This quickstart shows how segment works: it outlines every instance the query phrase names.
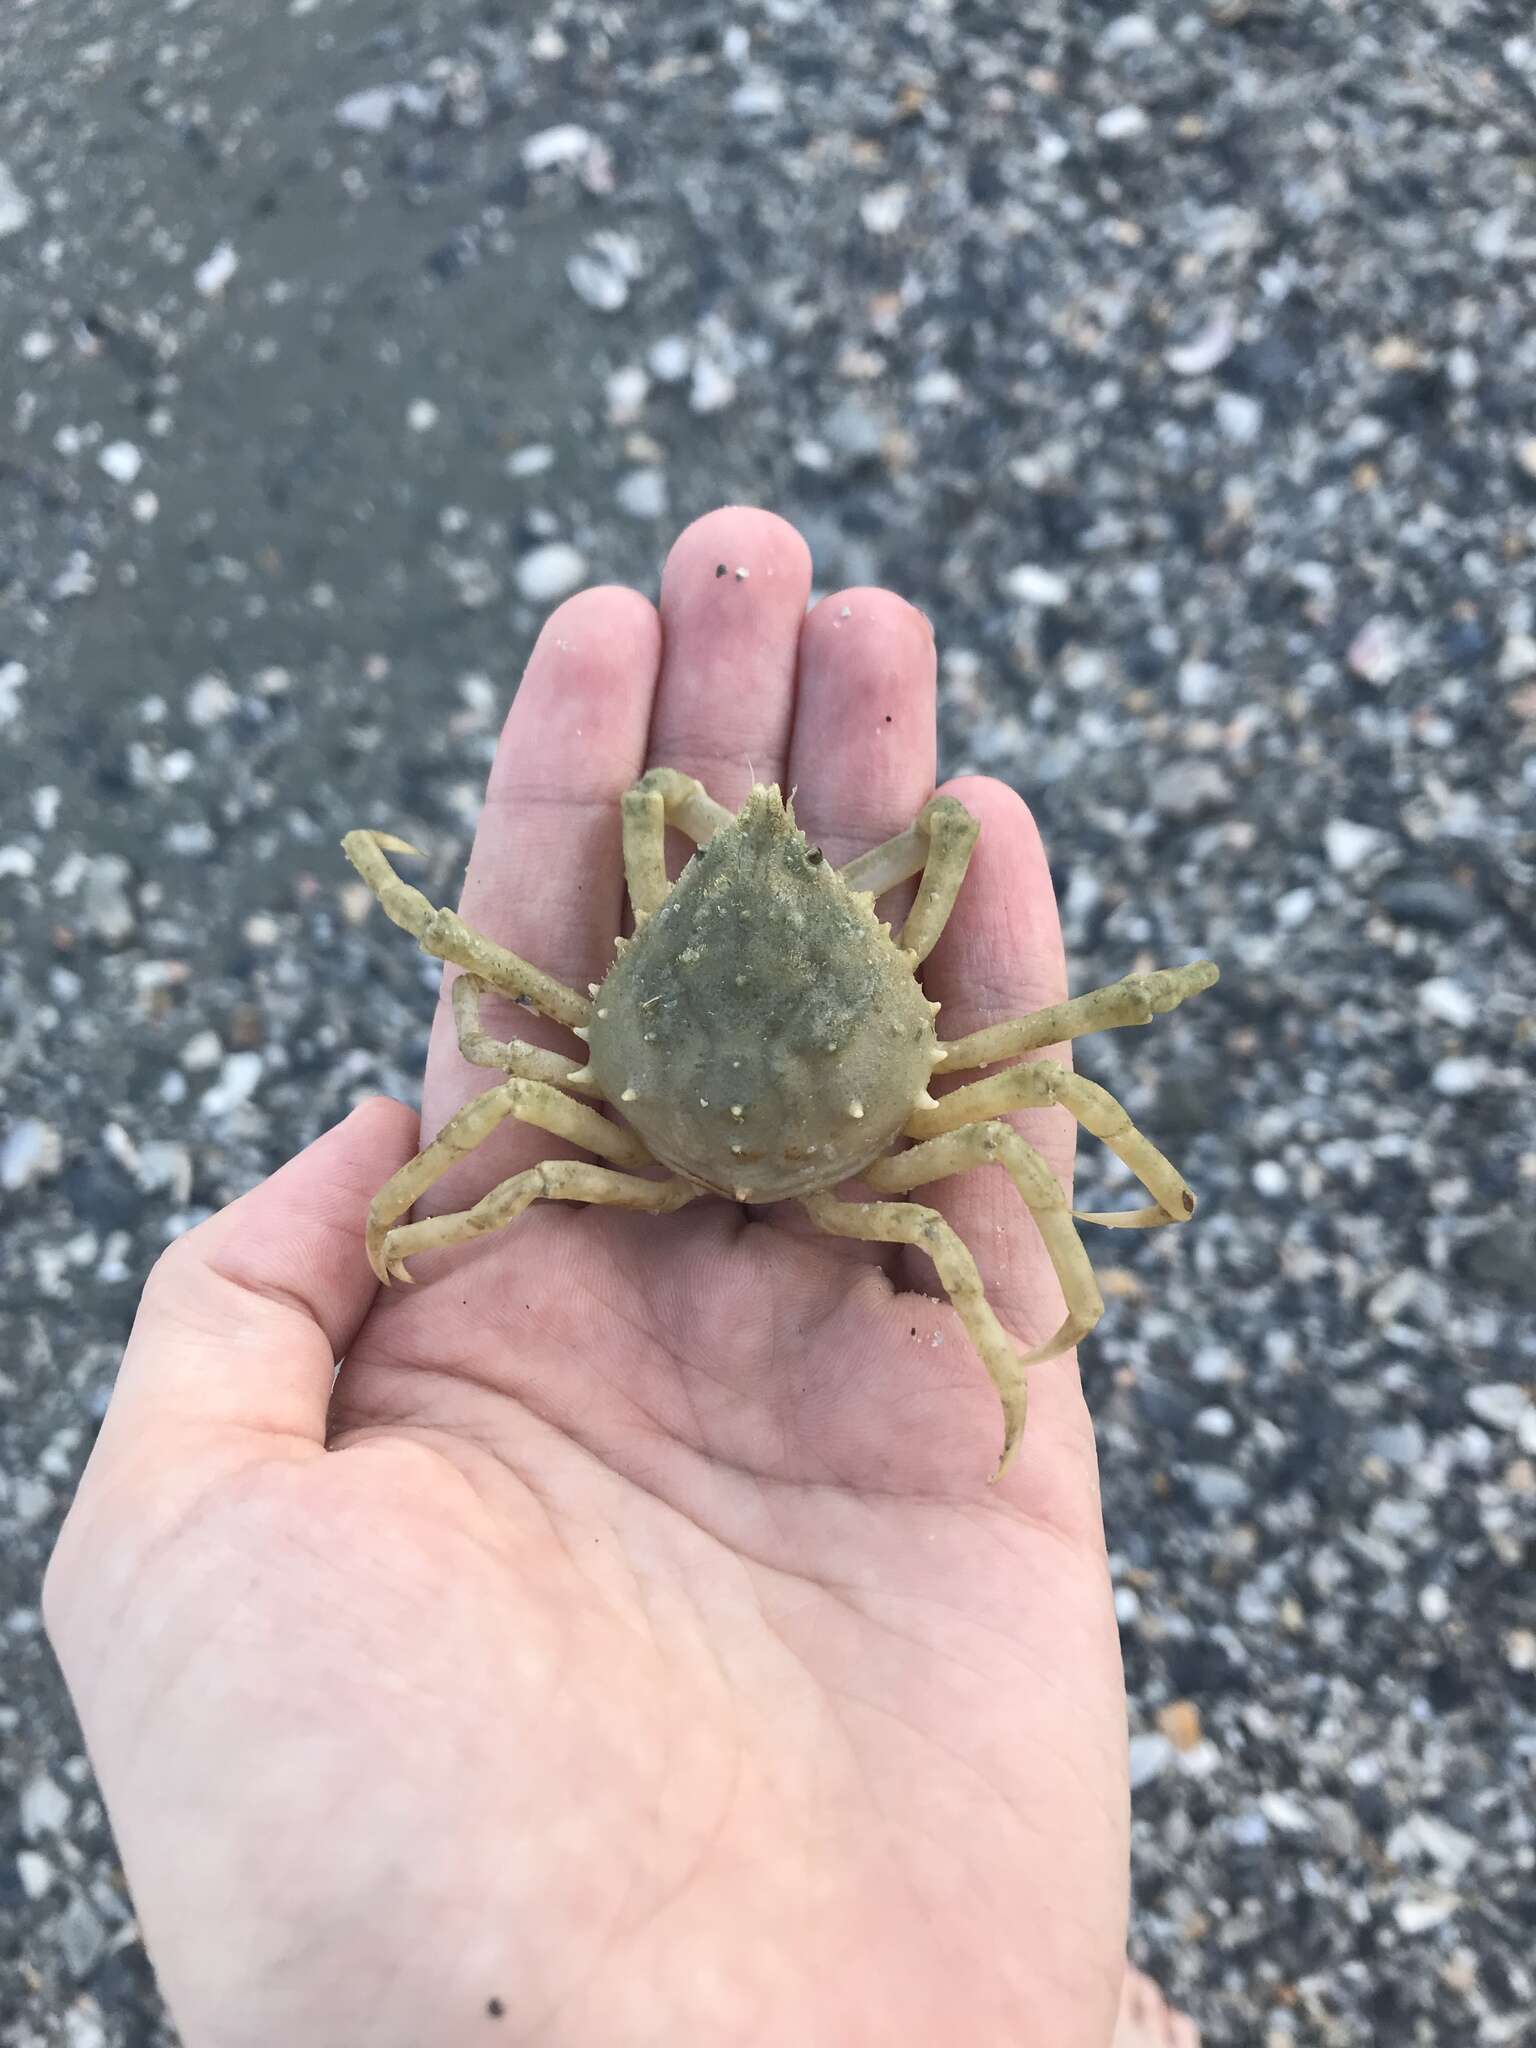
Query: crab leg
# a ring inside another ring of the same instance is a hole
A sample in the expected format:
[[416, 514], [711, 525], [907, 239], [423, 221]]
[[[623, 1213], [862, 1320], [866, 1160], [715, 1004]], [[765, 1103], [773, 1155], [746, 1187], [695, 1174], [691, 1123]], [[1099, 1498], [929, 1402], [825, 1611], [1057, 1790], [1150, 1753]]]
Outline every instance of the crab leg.
[[904, 1127], [908, 1137], [926, 1139], [1019, 1109], [1059, 1105], [1066, 1108], [1086, 1130], [1107, 1144], [1154, 1198], [1156, 1206], [1132, 1211], [1072, 1212], [1079, 1220], [1115, 1227], [1143, 1228], [1187, 1221], [1195, 1209], [1195, 1197], [1172, 1164], [1137, 1130], [1122, 1105], [1105, 1089], [1051, 1061], [1031, 1061], [952, 1091], [939, 1099], [926, 1097]]
[[494, 1040], [480, 1025], [480, 1002], [487, 986], [469, 973], [460, 973], [452, 983], [452, 1003], [460, 1053], [470, 1063], [502, 1070], [507, 1075], [602, 1097], [602, 1090], [586, 1069], [565, 1056], [516, 1039], [505, 1041]]
[[827, 1195], [802, 1196], [801, 1205], [814, 1222], [827, 1234], [875, 1242], [911, 1244], [929, 1254], [950, 1300], [983, 1361], [1002, 1402], [1005, 1427], [1003, 1450], [992, 1478], [1000, 1476], [1012, 1458], [1024, 1428], [1027, 1410], [1025, 1361], [989, 1306], [974, 1258], [956, 1232], [935, 1210], [911, 1202], [856, 1203]]
[[1145, 1024], [1218, 981], [1219, 969], [1213, 961], [1199, 961], [1183, 967], [1124, 977], [1120, 981], [1020, 1018], [982, 1029], [944, 1045], [946, 1073], [988, 1065], [1097, 1031]]
[[381, 1259], [392, 1275], [407, 1279], [402, 1261], [418, 1253], [457, 1245], [511, 1224], [536, 1199], [578, 1201], [652, 1213], [668, 1213], [694, 1199], [699, 1190], [679, 1177], [657, 1182], [579, 1161], [560, 1160], [541, 1163], [502, 1182], [468, 1210], [440, 1215], [390, 1230], [383, 1241]]
[[670, 823], [699, 845], [703, 845], [734, 818], [731, 812], [711, 798], [697, 780], [667, 767], [649, 770], [621, 799], [625, 875], [637, 928], [664, 903], [670, 888], [665, 866], [665, 828]]
[[390, 1228], [451, 1166], [477, 1148], [506, 1118], [515, 1117], [626, 1167], [641, 1167], [655, 1163], [633, 1132], [607, 1120], [593, 1107], [570, 1099], [542, 1081], [512, 1078], [471, 1101], [450, 1118], [434, 1140], [390, 1178], [374, 1197], [367, 1217], [366, 1240], [370, 1265], [383, 1283], [406, 1275], [395, 1270], [398, 1258], [388, 1247], [396, 1234]]
[[842, 880], [854, 891], [867, 891], [875, 897], [921, 871], [922, 881], [897, 943], [920, 963], [931, 951], [946, 924], [964, 879], [980, 825], [956, 798], [938, 796], [926, 803], [913, 826], [906, 832], [860, 856], [840, 870]]
[[545, 1016], [570, 1027], [587, 1024], [591, 1003], [575, 992], [464, 923], [454, 911], [434, 907], [427, 897], [397, 875], [386, 856], [390, 853], [419, 854], [419, 850], [392, 834], [369, 830], [348, 832], [341, 847], [390, 919], [417, 939], [423, 951], [467, 970], [502, 994], [528, 1002]]
[[1016, 1130], [999, 1120], [963, 1126], [903, 1152], [880, 1158], [861, 1177], [878, 1193], [901, 1193], [973, 1167], [1000, 1162], [1035, 1219], [1066, 1301], [1067, 1316], [1057, 1332], [1019, 1360], [1026, 1367], [1070, 1349], [1095, 1326], [1103, 1312], [1103, 1302], [1088, 1257], [1074, 1226], [1067, 1198], [1046, 1161]]

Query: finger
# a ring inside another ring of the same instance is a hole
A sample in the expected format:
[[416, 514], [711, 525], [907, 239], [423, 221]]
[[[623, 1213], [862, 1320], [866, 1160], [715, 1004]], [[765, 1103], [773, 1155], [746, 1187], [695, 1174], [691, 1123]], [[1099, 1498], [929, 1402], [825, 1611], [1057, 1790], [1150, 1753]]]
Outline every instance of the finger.
[[[551, 614], [539, 636], [503, 728], [459, 906], [464, 920], [583, 994], [610, 966], [623, 900], [620, 797], [642, 771], [660, 653], [660, 623], [653, 606], [635, 591], [607, 586], [578, 594]], [[422, 1133], [431, 1137], [465, 1101], [495, 1084], [495, 1072], [462, 1059], [448, 997], [457, 971], [449, 967], [434, 1027], [423, 1094]], [[514, 1125], [505, 1127], [433, 1190], [420, 1214], [460, 1207], [503, 1178], [540, 1158], [563, 1156], [570, 1148]], [[581, 1058], [580, 1041], [522, 1006], [486, 997], [481, 1025], [493, 1038], [515, 1037]]]
[[[936, 656], [932, 632], [922, 614], [900, 597], [882, 589], [854, 588], [823, 598], [811, 609], [802, 628], [795, 712], [787, 765], [798, 824], [836, 867], [907, 828], [932, 792], [936, 763]], [[771, 1211], [773, 1223], [793, 1235], [816, 1239], [850, 1263], [878, 1265], [894, 1276], [900, 1270], [901, 1248], [825, 1236], [795, 1203]], [[908, 883], [881, 901], [880, 916], [899, 924], [914, 891]]]
[[921, 613], [894, 593], [877, 589], [849, 589], [820, 600], [805, 619], [801, 635], [798, 691], [788, 761], [788, 780], [795, 791], [796, 820], [836, 866], [907, 828], [932, 792], [936, 763], [935, 707], [936, 657], [932, 633]]
[[664, 568], [660, 599], [665, 645], [648, 750], [649, 764], [674, 767], [698, 778], [717, 801], [736, 808], [753, 781], [783, 783], [793, 712], [798, 647], [812, 578], [809, 551], [796, 529], [777, 516], [747, 507], [728, 507], [706, 515], [687, 528], [674, 544]]
[[334, 1366], [351, 1343], [377, 1292], [364, 1249], [363, 1220], [373, 1191], [411, 1154], [417, 1121], [405, 1105], [374, 1097], [245, 1196], [174, 1242], [157, 1262], [146, 1285], [92, 1465], [132, 1454], [151, 1457], [172, 1431], [242, 1432], [270, 1442], [323, 1443]]
[[[980, 821], [981, 831], [954, 911], [923, 972], [928, 994], [943, 1004], [937, 1021], [941, 1041], [1063, 999], [1067, 987], [1061, 933], [1045, 851], [1029, 809], [1013, 791], [990, 778], [966, 777], [945, 785]], [[1007, 1330], [1025, 1347], [1041, 1341], [1060, 1325], [1065, 1307], [1040, 1233], [1004, 1169], [988, 1165], [934, 1184], [919, 1197], [944, 1213], [976, 1257], [989, 1300]], [[1029, 1434], [1039, 1441], [1056, 1425], [1081, 1429], [1080, 1399], [1069, 1361], [1051, 1359], [1030, 1375], [1031, 1416], [1019, 1465], [1028, 1466]], [[1007, 1119], [1040, 1151], [1069, 1188], [1076, 1126], [1062, 1111], [1016, 1112]], [[930, 1293], [934, 1285], [931, 1267], [913, 1255], [904, 1264], [905, 1283]], [[1069, 1061], [1069, 1049], [1057, 1047], [1044, 1055]], [[946, 1084], [936, 1080], [934, 1093], [946, 1093]]]

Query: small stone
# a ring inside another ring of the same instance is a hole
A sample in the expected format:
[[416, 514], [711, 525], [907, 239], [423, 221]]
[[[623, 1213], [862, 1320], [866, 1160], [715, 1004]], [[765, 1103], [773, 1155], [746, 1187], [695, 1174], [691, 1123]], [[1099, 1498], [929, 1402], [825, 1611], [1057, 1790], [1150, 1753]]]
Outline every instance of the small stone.
[[19, 1880], [26, 1896], [33, 1902], [44, 1897], [54, 1882], [55, 1870], [48, 1860], [35, 1850], [22, 1850], [16, 1856], [16, 1866]]
[[1164, 1773], [1175, 1759], [1175, 1748], [1167, 1735], [1161, 1732], [1144, 1732], [1131, 1737], [1129, 1745], [1129, 1765], [1131, 1790], [1136, 1790]]
[[1329, 819], [1324, 828], [1324, 845], [1328, 860], [1335, 872], [1342, 874], [1353, 873], [1390, 844], [1387, 834], [1377, 829], [1348, 819]]
[[954, 373], [944, 368], [938, 368], [925, 373], [917, 379], [913, 387], [913, 398], [917, 404], [926, 407], [943, 407], [955, 404], [964, 396], [964, 386]]
[[521, 149], [521, 161], [526, 169], [535, 173], [550, 169], [567, 167], [581, 162], [593, 147], [594, 138], [590, 130], [578, 124], [566, 123], [544, 129], [526, 139]]
[[1262, 1848], [1268, 1843], [1270, 1830], [1268, 1821], [1261, 1811], [1251, 1808], [1235, 1817], [1231, 1825], [1231, 1837], [1234, 1844], [1244, 1848]]
[[[64, 2014], [63, 2048], [107, 2048], [108, 2038], [99, 2009], [94, 2000], [86, 1996], [76, 2001]], [[304, 0], [290, 0], [290, 13], [308, 11]]]
[[1479, 905], [1475, 895], [1463, 885], [1431, 877], [1401, 879], [1384, 883], [1379, 890], [1379, 898], [1384, 908], [1399, 921], [1451, 934], [1462, 932], [1475, 923], [1479, 914]]
[[440, 416], [439, 407], [429, 398], [417, 397], [409, 403], [406, 413], [406, 423], [411, 432], [421, 434], [431, 431], [438, 423]]
[[1261, 1793], [1259, 1801], [1260, 1810], [1271, 1826], [1282, 1834], [1298, 1834], [1312, 1831], [1314, 1824], [1313, 1815], [1302, 1802], [1290, 1793], [1282, 1790], [1272, 1790]]
[[0, 163], [0, 240], [26, 228], [34, 212], [32, 202], [20, 189], [12, 173], [4, 163]]
[[730, 111], [739, 118], [755, 119], [772, 117], [782, 111], [785, 103], [783, 89], [777, 80], [770, 77], [762, 77], [743, 81], [732, 93], [729, 103]]
[[223, 1061], [218, 1080], [203, 1094], [201, 1106], [204, 1114], [216, 1118], [226, 1116], [250, 1100], [263, 1077], [263, 1059], [257, 1051], [240, 1051], [228, 1054]]
[[1110, 22], [1097, 38], [1096, 53], [1100, 58], [1111, 58], [1131, 51], [1155, 47], [1159, 39], [1157, 26], [1148, 16], [1134, 13], [1121, 16]]
[[823, 420], [823, 436], [836, 452], [856, 461], [869, 460], [879, 456], [884, 446], [885, 422], [881, 416], [857, 398], [849, 397], [834, 407]]
[[605, 396], [610, 420], [617, 424], [630, 424], [641, 416], [650, 390], [651, 380], [646, 370], [637, 364], [624, 365], [610, 375], [605, 385]]
[[124, 439], [107, 443], [98, 454], [98, 465], [107, 476], [118, 483], [130, 484], [137, 478], [143, 463], [142, 451], [134, 444]]
[[213, 298], [219, 296], [239, 269], [239, 258], [232, 245], [226, 241], [221, 241], [195, 270], [193, 276], [194, 286], [203, 297]]
[[1181, 704], [1191, 708], [1202, 708], [1221, 701], [1229, 692], [1229, 678], [1221, 668], [1206, 660], [1192, 658], [1181, 663], [1176, 683]]
[[1021, 564], [1008, 571], [1003, 578], [1003, 587], [1010, 596], [1022, 603], [1046, 610], [1068, 604], [1071, 596], [1071, 585], [1066, 577], [1041, 565]]
[[1514, 451], [1516, 463], [1527, 477], [1536, 482], [1536, 436], [1529, 436], [1522, 439], [1517, 443]]
[[1431, 1084], [1438, 1094], [1457, 1099], [1474, 1094], [1488, 1085], [1491, 1079], [1491, 1069], [1487, 1060], [1477, 1056], [1454, 1056], [1439, 1061], [1431, 1072]]
[[1108, 110], [1098, 118], [1095, 124], [1097, 134], [1103, 141], [1116, 142], [1132, 140], [1146, 133], [1150, 124], [1146, 113], [1141, 107], [1127, 104]]
[[1234, 391], [1221, 391], [1215, 396], [1214, 411], [1217, 425], [1225, 437], [1236, 446], [1249, 446], [1258, 440], [1264, 425], [1264, 408], [1260, 401], [1246, 394]]
[[1462, 1902], [1458, 1894], [1436, 1890], [1410, 1894], [1397, 1899], [1393, 1907], [1393, 1916], [1399, 1928], [1405, 1933], [1412, 1935], [1423, 1933], [1441, 1924], [1459, 1910]]
[[190, 1198], [194, 1175], [192, 1155], [186, 1146], [171, 1140], [148, 1140], [138, 1151], [133, 1171], [138, 1185], [149, 1193], [166, 1192], [177, 1207], [185, 1205]]
[[1187, 1698], [1171, 1702], [1161, 1709], [1157, 1717], [1159, 1727], [1178, 1752], [1185, 1753], [1194, 1750], [1203, 1738], [1202, 1720], [1197, 1704]]
[[1239, 1474], [1221, 1466], [1197, 1465], [1189, 1468], [1189, 1484], [1199, 1504], [1209, 1512], [1216, 1514], [1236, 1512], [1248, 1504], [1251, 1496], [1247, 1481]]
[[62, 1160], [62, 1143], [59, 1132], [51, 1125], [36, 1117], [27, 1117], [13, 1125], [0, 1145], [0, 1187], [14, 1192], [58, 1173]]
[[1227, 775], [1218, 762], [1202, 757], [1171, 760], [1155, 780], [1152, 793], [1155, 806], [1163, 815], [1186, 821], [1227, 808], [1232, 801], [1232, 787]]
[[1418, 1600], [1419, 1611], [1423, 1620], [1433, 1628], [1444, 1624], [1450, 1613], [1450, 1598], [1444, 1587], [1431, 1583], [1422, 1588]]
[[72, 1804], [66, 1792], [45, 1772], [39, 1772], [28, 1781], [21, 1794], [19, 1804], [19, 1818], [23, 1835], [30, 1841], [46, 1834], [60, 1834], [66, 1826], [72, 1812]]
[[708, 415], [725, 409], [734, 401], [737, 391], [736, 377], [712, 356], [700, 355], [694, 362], [689, 395], [689, 407], [695, 414]]
[[524, 478], [546, 473], [555, 463], [555, 451], [551, 445], [544, 443], [533, 443], [524, 445], [510, 452], [505, 460], [504, 468], [509, 477]]
[[1378, 616], [1360, 629], [1351, 643], [1346, 657], [1349, 669], [1363, 680], [1382, 688], [1392, 681], [1402, 668], [1406, 656], [1400, 630], [1395, 620]]
[[1312, 917], [1316, 904], [1315, 892], [1308, 887], [1300, 886], [1284, 893], [1276, 900], [1274, 908], [1275, 921], [1282, 929], [1294, 929], [1304, 924]]
[[1478, 1419], [1492, 1427], [1509, 1432], [1519, 1431], [1533, 1405], [1525, 1388], [1513, 1382], [1492, 1382], [1469, 1388], [1464, 1397], [1467, 1406]]
[[681, 382], [688, 377], [693, 362], [693, 349], [688, 339], [678, 334], [659, 338], [648, 351], [647, 362], [651, 375], [658, 381], [665, 384]]
[[82, 922], [90, 933], [110, 946], [126, 940], [135, 927], [135, 912], [128, 893], [132, 870], [124, 856], [113, 853], [97, 855], [88, 865], [81, 894]]
[[217, 1033], [210, 1028], [199, 1031], [185, 1045], [181, 1054], [181, 1064], [189, 1072], [208, 1071], [217, 1066], [223, 1055], [223, 1046]]
[[1448, 977], [1435, 977], [1420, 984], [1417, 994], [1418, 1007], [1426, 1017], [1464, 1031], [1476, 1022], [1479, 1012], [1478, 1002], [1462, 984]]
[[905, 217], [910, 195], [906, 186], [894, 183], [867, 194], [860, 200], [860, 217], [867, 231], [879, 237], [891, 236], [900, 228]]
[[29, 670], [18, 660], [6, 660], [0, 663], [0, 724], [6, 724], [18, 717], [20, 709], [20, 692], [29, 680]]
[[1235, 1431], [1235, 1420], [1230, 1410], [1220, 1406], [1209, 1406], [1198, 1411], [1194, 1418], [1193, 1427], [1202, 1434], [1221, 1439], [1231, 1438]]
[[1500, 1296], [1525, 1309], [1536, 1309], [1536, 1216], [1511, 1214], [1490, 1219], [1488, 1226], [1464, 1244], [1455, 1262], [1463, 1279]]
[[1207, 375], [1230, 355], [1238, 337], [1236, 322], [1230, 306], [1215, 308], [1200, 329], [1187, 340], [1169, 347], [1165, 352], [1164, 360], [1175, 375], [1186, 378]]
[[639, 242], [632, 236], [609, 230], [591, 235], [584, 248], [567, 259], [566, 274], [572, 288], [585, 304], [604, 313], [618, 312], [628, 301], [632, 283], [642, 275], [643, 259]]
[[1427, 1860], [1455, 1880], [1476, 1853], [1477, 1844], [1474, 1838], [1434, 1815], [1416, 1811], [1393, 1829], [1385, 1844], [1386, 1855], [1395, 1863]]
[[349, 95], [337, 103], [333, 111], [339, 125], [359, 133], [382, 134], [391, 126], [400, 100], [399, 88], [384, 85], [366, 88]]
[[1278, 1199], [1286, 1194], [1290, 1187], [1290, 1176], [1281, 1162], [1270, 1159], [1257, 1161], [1251, 1172], [1251, 1182], [1259, 1193], [1271, 1199]]
[[51, 1933], [72, 1976], [78, 1980], [85, 1978], [100, 1960], [107, 1943], [107, 1929], [86, 1897], [76, 1895], [53, 1922]]
[[547, 603], [563, 597], [578, 588], [586, 578], [588, 567], [586, 556], [571, 543], [551, 541], [530, 551], [517, 564], [515, 575], [519, 592], [528, 602]]
[[224, 678], [213, 672], [200, 677], [192, 686], [187, 695], [187, 714], [192, 723], [204, 729], [221, 722], [238, 708], [238, 697]]
[[615, 499], [621, 510], [633, 518], [650, 520], [664, 517], [668, 509], [668, 492], [666, 474], [658, 468], [641, 468], [630, 472], [620, 480], [615, 489]]

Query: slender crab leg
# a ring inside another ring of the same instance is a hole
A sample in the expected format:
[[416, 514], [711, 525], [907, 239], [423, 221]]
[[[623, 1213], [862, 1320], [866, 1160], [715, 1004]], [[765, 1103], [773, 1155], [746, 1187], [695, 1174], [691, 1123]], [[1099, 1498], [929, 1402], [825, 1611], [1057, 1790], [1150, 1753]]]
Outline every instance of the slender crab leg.
[[670, 889], [665, 866], [665, 828], [670, 823], [699, 845], [705, 844], [723, 827], [733, 822], [733, 814], [709, 796], [697, 780], [667, 767], [649, 770], [622, 798], [623, 855], [627, 882], [637, 930], [665, 901]]
[[1198, 961], [1183, 967], [1127, 976], [1122, 980], [1020, 1018], [982, 1029], [944, 1045], [946, 1073], [988, 1065], [1097, 1031], [1145, 1024], [1218, 981], [1219, 969], [1213, 961]]
[[373, 1198], [367, 1217], [366, 1240], [370, 1264], [382, 1282], [410, 1277], [398, 1269], [398, 1256], [389, 1247], [398, 1234], [390, 1228], [451, 1166], [477, 1148], [506, 1118], [515, 1117], [628, 1168], [655, 1164], [633, 1132], [604, 1118], [596, 1109], [565, 1096], [558, 1089], [540, 1081], [512, 1078], [471, 1101], [450, 1118], [434, 1140], [392, 1176]]
[[848, 888], [877, 896], [920, 871], [923, 879], [897, 943], [920, 963], [932, 950], [955, 904], [980, 829], [978, 821], [955, 798], [939, 796], [928, 801], [909, 830], [860, 856], [839, 871]]
[[505, 1041], [494, 1040], [480, 1025], [480, 1002], [487, 986], [471, 974], [461, 973], [452, 984], [452, 1002], [460, 1052], [471, 1063], [500, 1070], [507, 1075], [602, 1097], [603, 1091], [588, 1070], [565, 1056], [516, 1039]]
[[1156, 1207], [1114, 1212], [1072, 1212], [1079, 1220], [1120, 1228], [1145, 1228], [1187, 1221], [1194, 1211], [1196, 1198], [1172, 1164], [1137, 1130], [1123, 1106], [1105, 1089], [1051, 1061], [1032, 1061], [954, 1090], [937, 1100], [930, 1096], [921, 1102], [904, 1127], [907, 1136], [923, 1140], [1019, 1109], [1060, 1105], [1066, 1108], [1086, 1130], [1103, 1141], [1129, 1168], [1154, 1199]]
[[901, 1193], [974, 1167], [996, 1162], [1002, 1164], [1035, 1220], [1061, 1286], [1068, 1313], [1058, 1331], [1019, 1360], [1023, 1367], [1038, 1363], [1070, 1349], [1095, 1326], [1103, 1312], [1103, 1300], [1061, 1186], [1043, 1157], [1011, 1125], [995, 1120], [968, 1125], [877, 1161], [861, 1177], [878, 1193]]
[[1027, 1413], [1026, 1362], [988, 1304], [975, 1260], [961, 1238], [937, 1212], [920, 1204], [901, 1202], [858, 1203], [840, 1200], [828, 1194], [801, 1197], [802, 1207], [819, 1228], [831, 1235], [877, 1242], [910, 1244], [929, 1254], [950, 1299], [997, 1389], [1004, 1412], [1004, 1443], [994, 1480], [1007, 1468], [1022, 1435]]
[[528, 1002], [544, 1015], [569, 1027], [587, 1024], [591, 1003], [585, 998], [464, 923], [454, 911], [434, 907], [428, 897], [398, 876], [386, 856], [391, 853], [419, 854], [419, 850], [392, 834], [369, 830], [349, 832], [342, 841], [343, 852], [374, 893], [389, 918], [416, 938], [423, 951], [467, 970], [502, 994]]
[[580, 1161], [560, 1160], [542, 1163], [505, 1180], [467, 1211], [444, 1214], [390, 1230], [383, 1241], [382, 1258], [392, 1273], [405, 1279], [403, 1261], [417, 1253], [458, 1245], [513, 1223], [535, 1199], [576, 1201], [653, 1213], [668, 1213], [694, 1199], [700, 1191], [680, 1177], [657, 1182]]

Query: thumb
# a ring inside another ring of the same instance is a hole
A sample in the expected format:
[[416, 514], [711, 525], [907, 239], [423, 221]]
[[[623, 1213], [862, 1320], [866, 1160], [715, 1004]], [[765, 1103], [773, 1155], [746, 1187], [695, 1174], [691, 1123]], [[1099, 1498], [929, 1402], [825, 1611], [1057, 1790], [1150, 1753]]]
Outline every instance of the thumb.
[[154, 1459], [161, 1432], [228, 1431], [322, 1444], [335, 1364], [359, 1329], [377, 1290], [365, 1253], [363, 1220], [371, 1195], [415, 1147], [419, 1127], [414, 1112], [386, 1098], [372, 1098], [253, 1190], [173, 1243], [158, 1260], [146, 1284], [93, 1462], [121, 1453]]

